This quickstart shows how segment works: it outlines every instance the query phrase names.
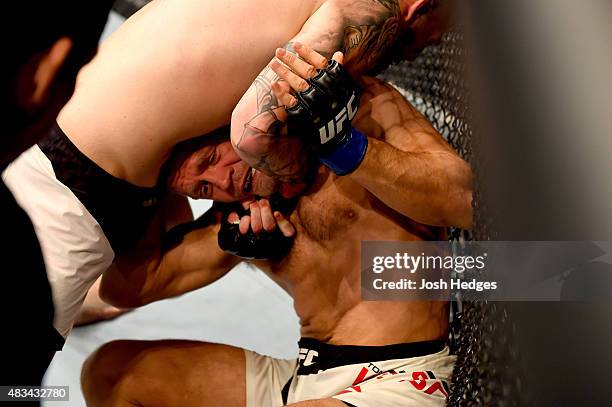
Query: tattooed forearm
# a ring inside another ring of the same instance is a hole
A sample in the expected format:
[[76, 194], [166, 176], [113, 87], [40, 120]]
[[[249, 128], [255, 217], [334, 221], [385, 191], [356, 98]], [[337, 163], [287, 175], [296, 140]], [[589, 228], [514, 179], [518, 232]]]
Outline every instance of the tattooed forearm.
[[378, 0], [374, 1], [358, 0], [353, 2], [354, 11], [346, 16], [346, 23], [344, 27], [341, 49], [345, 55], [345, 65], [354, 75], [372, 73], [384, 59], [386, 54], [400, 35], [401, 12], [398, 1], [385, 1]]
[[[256, 78], [253, 85], [255, 89], [256, 98], [257, 114], [244, 124], [244, 128], [235, 147], [241, 153], [241, 157], [245, 159], [255, 167], [269, 174], [294, 183], [301, 182], [306, 170], [307, 155], [302, 151], [301, 144], [298, 139], [287, 134], [285, 123], [279, 116], [284, 114], [284, 107], [278, 101], [271, 89], [271, 85], [280, 78], [267, 66]], [[295, 52], [292, 41], [283, 47], [291, 52]], [[253, 149], [254, 144], [257, 148]]]
[[[244, 124], [244, 128], [235, 146], [243, 158], [260, 170], [283, 179], [293, 181], [298, 178], [301, 170], [299, 165], [303, 165], [304, 159], [300, 159], [300, 148], [299, 141], [288, 136], [283, 121], [278, 117], [285, 111], [271, 90], [271, 86], [279, 77], [267, 66], [256, 78], [253, 85], [255, 89], [257, 104], [257, 114]], [[286, 160], [289, 156], [295, 158], [290, 161]]]
[[384, 6], [389, 10], [398, 12], [398, 14], [400, 10], [399, 3], [397, 0], [374, 0], [375, 2], [380, 4]]
[[265, 111], [258, 114], [245, 124], [239, 141], [236, 145], [243, 158], [256, 168], [269, 174], [274, 175], [286, 181], [294, 181], [299, 180], [306, 157], [300, 153], [299, 140], [286, 134], [282, 121], [278, 119], [277, 115], [284, 107], [277, 107], [271, 110]]
[[[276, 108], [280, 106], [277, 99], [274, 95], [271, 89], [272, 84], [279, 79], [278, 75], [269, 67], [267, 67], [255, 78], [254, 85], [256, 89], [257, 101], [257, 111], [260, 112], [268, 111]], [[293, 42], [289, 42], [283, 47], [290, 52], [296, 53], [293, 47]]]
[[256, 77], [254, 84], [256, 89], [258, 112], [271, 110], [278, 106], [278, 102], [271, 89], [271, 84], [278, 80], [278, 77], [271, 68], [267, 67]]
[[[294, 40], [307, 44], [325, 57], [330, 58], [338, 49], [344, 53], [344, 64], [355, 77], [372, 71], [398, 37], [400, 30], [401, 12], [398, 0], [327, 0], [306, 22]], [[284, 120], [284, 108], [280, 106], [270, 87], [279, 77], [267, 66], [256, 79], [250, 90], [251, 116], [246, 116], [240, 127], [242, 131], [239, 137], [232, 136], [238, 154], [246, 161], [264, 171], [286, 179], [291, 176], [294, 181], [307, 172], [307, 168], [299, 168], [309, 161], [299, 141], [288, 136]], [[284, 47], [293, 52], [293, 42]]]

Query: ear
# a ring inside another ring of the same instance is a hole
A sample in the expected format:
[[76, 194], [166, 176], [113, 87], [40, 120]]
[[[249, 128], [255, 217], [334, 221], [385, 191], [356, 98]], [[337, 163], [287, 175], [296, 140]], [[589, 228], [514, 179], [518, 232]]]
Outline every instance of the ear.
[[55, 42], [51, 47], [37, 54], [28, 60], [24, 67], [20, 70], [17, 82], [18, 99], [21, 105], [27, 110], [34, 110], [40, 107], [45, 101], [58, 73], [66, 61], [73, 44], [71, 39], [67, 37], [62, 37]]

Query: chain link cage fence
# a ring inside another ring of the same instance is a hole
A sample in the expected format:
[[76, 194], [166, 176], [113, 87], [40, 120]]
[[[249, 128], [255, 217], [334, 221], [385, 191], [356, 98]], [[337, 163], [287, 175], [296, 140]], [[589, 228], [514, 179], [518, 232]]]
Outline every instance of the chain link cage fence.
[[[476, 240], [496, 240], [492, 226], [493, 210], [483, 203], [479, 179], [486, 165], [486, 154], [475, 154], [479, 148], [473, 135], [474, 127], [470, 117], [469, 92], [466, 77], [466, 47], [461, 28], [446, 32], [438, 44], [427, 47], [414, 61], [394, 64], [379, 76], [400, 90], [410, 103], [426, 116], [433, 125], [453, 147], [461, 157], [471, 164], [474, 174], [474, 226], [472, 232], [450, 229], [450, 239], [455, 241]], [[451, 348], [457, 359], [453, 375], [451, 391], [447, 402], [447, 406], [498, 406], [509, 407], [529, 405], [529, 398], [523, 375], [520, 370], [519, 354], [514, 338], [515, 329], [505, 303], [463, 300], [453, 302], [451, 320]], [[151, 0], [117, 0], [113, 8], [116, 12], [127, 18], [147, 4]]]
[[[474, 128], [470, 114], [469, 91], [466, 76], [466, 48], [462, 30], [454, 29], [443, 35], [440, 43], [428, 47], [413, 61], [400, 63], [389, 67], [380, 77], [396, 87], [425, 116], [453, 147], [461, 157], [470, 163], [474, 173], [474, 226], [472, 232], [451, 230], [450, 239], [455, 241], [470, 240], [496, 240], [492, 225], [492, 212], [483, 202], [478, 180], [487, 164], [480, 159], [485, 154], [477, 154], [478, 148], [473, 137]], [[451, 348], [457, 359], [453, 375], [451, 391], [447, 402], [447, 406], [520, 406], [529, 404], [524, 377], [520, 372], [519, 354], [514, 337], [514, 326], [505, 304], [482, 301], [471, 301], [465, 298], [452, 304], [451, 327]]]

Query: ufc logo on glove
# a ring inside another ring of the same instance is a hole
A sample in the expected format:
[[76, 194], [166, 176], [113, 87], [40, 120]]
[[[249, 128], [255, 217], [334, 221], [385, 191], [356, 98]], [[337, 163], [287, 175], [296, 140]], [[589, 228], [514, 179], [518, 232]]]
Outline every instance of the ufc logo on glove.
[[343, 129], [343, 125], [346, 120], [351, 121], [355, 115], [359, 106], [359, 104], [355, 102], [356, 94], [357, 93], [353, 92], [347, 105], [336, 115], [335, 119], [329, 121], [326, 126], [322, 126], [319, 130], [321, 144], [324, 144], [335, 137], [337, 133], [341, 133]]
[[337, 61], [331, 60], [325, 69], [320, 70], [317, 75], [306, 81], [310, 86], [304, 91], [296, 93], [297, 102], [291, 107], [286, 108], [288, 116], [289, 133], [298, 135], [302, 140], [316, 155], [321, 163], [340, 176], [350, 174], [360, 165], [365, 156], [368, 145], [367, 137], [351, 126], [351, 121], [355, 116], [359, 106], [361, 91], [358, 85], [344, 68]]

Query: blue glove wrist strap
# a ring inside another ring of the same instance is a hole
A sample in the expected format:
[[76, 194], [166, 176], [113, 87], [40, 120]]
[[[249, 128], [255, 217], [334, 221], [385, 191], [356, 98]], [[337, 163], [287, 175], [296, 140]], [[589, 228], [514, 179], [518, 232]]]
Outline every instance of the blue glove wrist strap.
[[349, 174], [355, 170], [360, 164], [365, 156], [368, 145], [368, 139], [364, 134], [353, 128], [348, 138], [340, 145], [333, 150], [319, 157], [319, 161], [340, 176]]

